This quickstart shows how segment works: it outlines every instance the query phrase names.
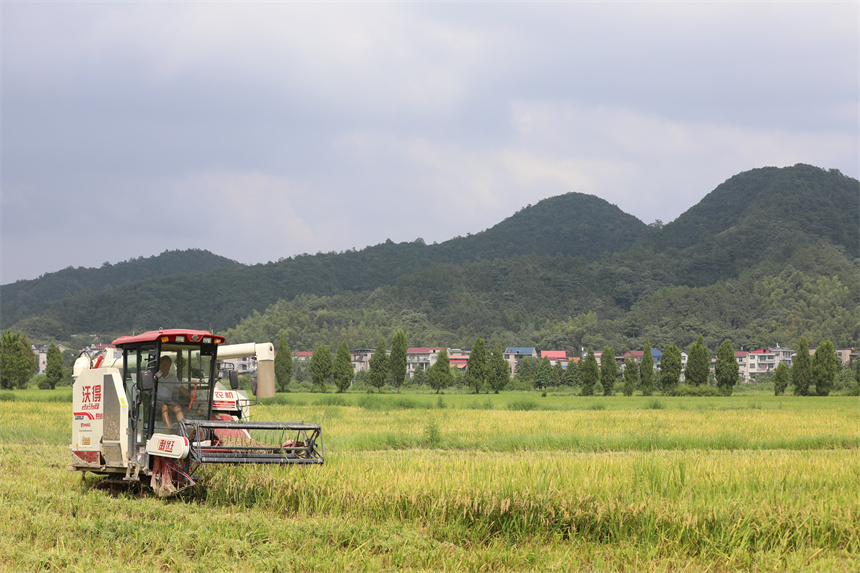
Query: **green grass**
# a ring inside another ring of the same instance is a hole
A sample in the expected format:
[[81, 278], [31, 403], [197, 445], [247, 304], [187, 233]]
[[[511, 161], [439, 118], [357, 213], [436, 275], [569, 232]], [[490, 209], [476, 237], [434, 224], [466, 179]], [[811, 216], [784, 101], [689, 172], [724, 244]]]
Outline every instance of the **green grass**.
[[537, 393], [459, 394], [436, 394], [285, 394], [253, 408], [254, 420], [310, 420], [322, 423], [328, 459], [323, 467], [206, 467], [193, 497], [171, 501], [100, 489], [96, 476], [68, 472], [71, 417], [67, 388], [53, 391], [17, 391], [0, 409], [0, 570], [111, 571], [115, 570], [254, 571], [432, 570], [699, 571], [854, 571], [860, 569], [860, 499], [860, 428], [857, 398], [800, 398], [757, 395], [716, 398], [541, 396]]

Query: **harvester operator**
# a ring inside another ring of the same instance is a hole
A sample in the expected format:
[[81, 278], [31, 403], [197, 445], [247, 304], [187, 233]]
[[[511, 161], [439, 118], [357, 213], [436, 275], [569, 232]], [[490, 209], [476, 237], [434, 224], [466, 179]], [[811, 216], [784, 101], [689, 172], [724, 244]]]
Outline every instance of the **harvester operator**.
[[155, 377], [159, 379], [158, 390], [158, 399], [161, 404], [161, 412], [162, 418], [166, 426], [171, 427], [170, 416], [170, 412], [173, 412], [176, 422], [180, 422], [184, 417], [181, 407], [174, 398], [174, 392], [177, 390], [187, 392], [187, 390], [179, 385], [180, 381], [170, 370], [172, 363], [171, 357], [166, 355], [161, 357], [159, 365], [159, 370]]

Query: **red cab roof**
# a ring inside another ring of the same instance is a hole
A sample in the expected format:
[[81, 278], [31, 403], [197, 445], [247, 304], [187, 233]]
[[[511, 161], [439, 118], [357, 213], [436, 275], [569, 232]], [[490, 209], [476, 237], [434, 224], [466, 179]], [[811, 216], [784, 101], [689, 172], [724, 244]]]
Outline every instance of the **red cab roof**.
[[121, 346], [131, 344], [149, 342], [153, 342], [164, 336], [170, 337], [171, 341], [175, 340], [175, 336], [184, 336], [186, 342], [196, 342], [201, 341], [203, 337], [210, 337], [214, 343], [218, 344], [223, 343], [224, 337], [213, 334], [207, 331], [180, 329], [164, 329], [166, 330], [150, 331], [138, 335], [126, 336], [121, 337], [113, 341], [114, 346]]

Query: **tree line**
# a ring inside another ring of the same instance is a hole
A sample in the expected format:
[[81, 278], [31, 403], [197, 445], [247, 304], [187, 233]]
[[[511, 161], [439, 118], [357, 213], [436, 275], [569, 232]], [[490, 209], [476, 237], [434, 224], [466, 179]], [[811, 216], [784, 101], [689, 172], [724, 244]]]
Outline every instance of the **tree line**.
[[[475, 393], [539, 389], [565, 386], [580, 389], [580, 396], [593, 396], [598, 391], [605, 396], [614, 396], [619, 382], [624, 396], [631, 396], [637, 389], [645, 396], [652, 396], [656, 389], [655, 379], [659, 374], [659, 390], [665, 395], [731, 395], [740, 378], [740, 371], [731, 339], [723, 341], [717, 351], [714, 373], [710, 374], [710, 354], [700, 334], [688, 350], [688, 360], [683, 368], [684, 384], [681, 384], [682, 356], [680, 348], [673, 343], [664, 347], [659, 368], [655, 367], [650, 341], [646, 339], [641, 364], [628, 355], [622, 369], [618, 368], [615, 351], [611, 346], [604, 347], [598, 363], [594, 349], [590, 347], [581, 361], [570, 360], [566, 367], [545, 357], [540, 360], [527, 356], [519, 360], [513, 378], [502, 347], [498, 342], [491, 351], [487, 351], [485, 340], [477, 338], [471, 348], [462, 383]], [[370, 360], [368, 372], [354, 373], [347, 340], [340, 341], [333, 359], [331, 348], [323, 343], [315, 349], [309, 363], [309, 377], [317, 391], [326, 391], [328, 383], [333, 383], [338, 392], [346, 392], [355, 381], [365, 382], [368, 387], [379, 391], [388, 383], [399, 393], [406, 378], [408, 342], [401, 329], [392, 336], [389, 354], [384, 337], [380, 339]], [[783, 363], [779, 364], [773, 376], [774, 391], [778, 395], [784, 393], [789, 384], [793, 384], [795, 396], [827, 396], [832, 391], [839, 369], [839, 362], [831, 341], [822, 342], [811, 357], [806, 339], [802, 338], [797, 347], [796, 357], [790, 369]], [[415, 369], [413, 383], [427, 386], [438, 393], [450, 387], [461, 373], [450, 365], [447, 351], [444, 347], [428, 370]], [[278, 391], [288, 391], [294, 375], [292, 352], [283, 335], [279, 341], [275, 364]], [[856, 386], [860, 382], [860, 360], [852, 364]]]
[[[646, 338], [641, 364], [631, 356], [626, 357], [623, 369], [619, 370], [613, 346], [604, 346], [599, 363], [591, 346], [580, 363], [572, 359], [564, 369], [558, 361], [554, 366], [548, 356], [539, 361], [527, 356], [518, 362], [513, 378], [501, 344], [497, 342], [491, 351], [487, 351], [485, 341], [479, 336], [471, 347], [463, 383], [477, 394], [484, 391], [543, 389], [564, 386], [579, 388], [582, 396], [593, 396], [598, 390], [605, 396], [612, 396], [619, 381], [623, 395], [630, 396], [638, 389], [646, 397], [655, 392], [655, 373], [659, 375], [660, 389], [665, 396], [691, 391], [681, 388], [682, 357], [680, 348], [671, 343], [664, 347], [659, 368], [655, 369], [650, 340]], [[369, 371], [355, 374], [347, 340], [342, 340], [333, 354], [329, 345], [321, 344], [313, 351], [307, 370], [313, 386], [319, 391], [326, 391], [328, 384], [333, 383], [338, 392], [346, 392], [357, 379], [364, 378], [368, 386], [378, 391], [389, 383], [399, 392], [406, 378], [408, 345], [407, 336], [401, 329], [392, 336], [389, 354], [385, 338], [380, 338], [369, 364]], [[807, 339], [801, 336], [791, 368], [781, 361], [772, 376], [775, 395], [783, 394], [791, 384], [797, 396], [828, 396], [833, 389], [840, 367], [832, 341], [822, 341], [811, 356]], [[0, 337], [0, 389], [25, 388], [38, 369], [38, 359], [24, 333], [5, 330]], [[739, 368], [731, 340], [726, 339], [718, 347], [713, 377], [716, 393], [729, 396], [740, 379]], [[707, 390], [710, 384], [710, 354], [700, 334], [688, 350], [688, 361], [683, 370], [685, 386]], [[450, 367], [447, 351], [444, 347], [428, 370], [416, 369], [414, 383], [425, 384], [437, 393], [451, 387], [460, 370]], [[275, 360], [276, 385], [279, 392], [288, 391], [295, 374], [291, 348], [285, 337], [281, 335]], [[62, 355], [57, 345], [51, 344], [47, 353], [45, 387], [55, 388], [63, 379], [65, 372]], [[860, 384], [860, 359], [852, 363], [855, 386]]]

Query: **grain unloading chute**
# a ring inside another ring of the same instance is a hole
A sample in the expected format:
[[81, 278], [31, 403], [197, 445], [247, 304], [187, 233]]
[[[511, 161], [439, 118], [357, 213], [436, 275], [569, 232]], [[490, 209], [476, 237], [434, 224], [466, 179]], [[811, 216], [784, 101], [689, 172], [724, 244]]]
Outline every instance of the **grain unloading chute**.
[[203, 464], [321, 464], [324, 460], [320, 425], [303, 422], [252, 422], [249, 417], [249, 400], [247, 394], [238, 388], [235, 372], [229, 378], [229, 388], [222, 385], [217, 378], [219, 359], [256, 356], [258, 366], [258, 396], [274, 395], [273, 350], [272, 344], [223, 345], [224, 338], [204, 331], [180, 330], [161, 330], [117, 339], [105, 359], [76, 364], [77, 377], [74, 385], [72, 463], [70, 469], [107, 475], [120, 482], [149, 484], [160, 496], [170, 495], [194, 485], [194, 471]]

